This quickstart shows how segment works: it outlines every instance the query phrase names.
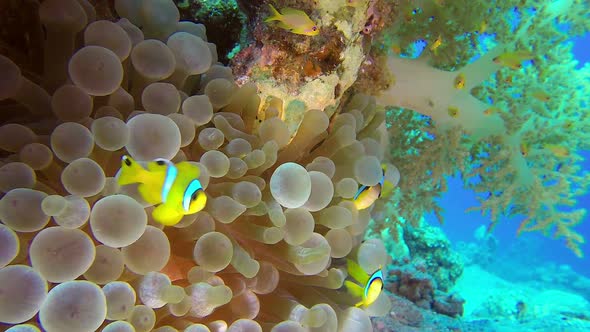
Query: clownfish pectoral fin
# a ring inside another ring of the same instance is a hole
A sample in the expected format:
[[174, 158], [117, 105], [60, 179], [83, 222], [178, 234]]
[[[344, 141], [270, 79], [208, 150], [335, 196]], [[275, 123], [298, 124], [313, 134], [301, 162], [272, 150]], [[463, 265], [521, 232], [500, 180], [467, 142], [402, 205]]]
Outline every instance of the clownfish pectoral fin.
[[144, 182], [147, 172], [144, 168], [129, 156], [125, 155], [122, 158], [121, 168], [119, 173], [118, 182], [120, 186], [136, 183]]
[[366, 285], [369, 280], [370, 276], [354, 261], [349, 259], [347, 259], [347, 270], [349, 275], [362, 285]]
[[363, 293], [363, 288], [355, 283], [347, 280], [344, 282], [344, 284], [350, 294], [355, 297], [361, 297], [362, 299]]
[[152, 216], [154, 220], [166, 226], [172, 226], [178, 223], [182, 219], [183, 215], [179, 213], [174, 209], [165, 204], [159, 204], [152, 212]]

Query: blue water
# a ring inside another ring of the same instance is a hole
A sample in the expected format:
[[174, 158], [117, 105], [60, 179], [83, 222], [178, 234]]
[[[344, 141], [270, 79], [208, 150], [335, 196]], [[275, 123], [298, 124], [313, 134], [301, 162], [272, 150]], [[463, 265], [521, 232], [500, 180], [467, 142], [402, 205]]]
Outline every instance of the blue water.
[[[443, 214], [445, 222], [442, 228], [452, 242], [465, 241], [473, 241], [473, 235], [476, 229], [482, 225], [487, 226], [490, 220], [488, 216], [483, 216], [477, 212], [465, 213], [465, 209], [479, 205], [472, 191], [464, 189], [460, 178], [449, 178], [449, 191], [438, 201], [445, 211]], [[536, 233], [524, 233], [520, 237], [534, 240], [537, 248], [543, 248], [538, 252], [527, 252], [522, 255], [529, 255], [531, 262], [540, 258], [558, 264], [566, 264], [570, 266], [577, 272], [590, 278], [590, 193], [580, 197], [575, 208], [585, 208], [589, 211], [584, 220], [576, 229], [586, 238], [587, 243], [581, 247], [586, 256], [581, 259], [575, 256], [564, 244], [562, 240], [555, 240]], [[500, 248], [507, 248], [517, 240], [516, 231], [524, 216], [510, 218], [505, 218], [499, 222], [493, 233], [499, 241]], [[586, 63], [590, 63], [590, 33], [582, 37], [571, 38], [574, 43], [573, 52], [579, 62], [577, 68], [581, 68]], [[590, 151], [580, 152], [585, 160], [582, 165], [584, 170], [590, 170]], [[428, 215], [425, 220], [434, 225], [439, 225], [434, 215]]]

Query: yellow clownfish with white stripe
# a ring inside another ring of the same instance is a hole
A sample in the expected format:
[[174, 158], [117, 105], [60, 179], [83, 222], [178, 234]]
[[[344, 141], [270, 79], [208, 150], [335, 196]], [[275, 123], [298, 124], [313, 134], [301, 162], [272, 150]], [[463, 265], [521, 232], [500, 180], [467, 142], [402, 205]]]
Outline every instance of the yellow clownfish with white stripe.
[[357, 210], [365, 209], [371, 206], [381, 195], [383, 188], [385, 180], [385, 164], [382, 164], [382, 176], [379, 182], [375, 186], [370, 186], [362, 185], [354, 196], [352, 200]]
[[138, 191], [144, 200], [148, 203], [156, 206], [152, 213], [154, 220], [166, 226], [176, 225], [184, 215], [194, 214], [205, 207], [207, 198], [199, 179], [200, 171], [197, 166], [185, 161], [175, 164], [165, 159], [156, 159], [147, 164], [147, 170], [126, 154], [122, 159], [122, 164], [117, 183], [121, 186], [130, 184], [139, 183]]
[[383, 288], [383, 279], [382, 266], [379, 266], [379, 268], [369, 276], [365, 272], [357, 263], [351, 260], [347, 260], [347, 268], [349, 275], [361, 285], [348, 280], [347, 279], [344, 283], [350, 294], [356, 297], [362, 297], [361, 301], [355, 304], [356, 308], [362, 306], [367, 307], [376, 301]]

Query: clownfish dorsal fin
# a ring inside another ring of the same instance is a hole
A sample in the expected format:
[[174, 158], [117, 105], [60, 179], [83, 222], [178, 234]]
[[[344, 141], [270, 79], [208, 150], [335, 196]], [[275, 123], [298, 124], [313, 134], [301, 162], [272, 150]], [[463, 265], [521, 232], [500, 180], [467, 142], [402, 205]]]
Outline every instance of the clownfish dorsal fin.
[[359, 264], [352, 260], [348, 259], [347, 262], [347, 270], [350, 276], [354, 279], [364, 287], [367, 283], [369, 281], [369, 277], [365, 271], [361, 268]]

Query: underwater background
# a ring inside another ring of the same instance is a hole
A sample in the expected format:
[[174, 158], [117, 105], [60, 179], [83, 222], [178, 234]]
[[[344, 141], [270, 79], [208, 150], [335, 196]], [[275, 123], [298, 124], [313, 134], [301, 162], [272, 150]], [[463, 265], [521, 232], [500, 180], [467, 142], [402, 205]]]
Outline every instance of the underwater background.
[[[439, 201], [444, 208], [445, 223], [442, 227], [449, 238], [454, 242], [471, 240], [476, 229], [482, 225], [488, 225], [489, 219], [477, 213], [464, 213], [465, 210], [477, 204], [472, 192], [464, 189], [462, 181], [458, 178], [452, 178], [449, 183], [449, 190]], [[560, 244], [537, 234], [527, 234], [526, 238], [531, 238], [536, 244], [535, 254], [546, 260], [552, 261], [558, 264], [567, 264], [580, 273], [590, 278], [590, 262], [588, 257], [578, 258]], [[494, 234], [500, 242], [500, 247], [505, 248], [515, 242], [517, 229], [522, 217], [514, 217], [502, 221], [495, 230]], [[590, 61], [590, 33], [583, 36], [571, 38], [568, 43], [573, 42], [573, 54], [578, 63], [576, 68], [580, 68]], [[576, 208], [590, 209], [590, 194], [586, 194], [579, 197]], [[587, 214], [584, 220], [578, 228], [582, 234], [590, 234], [590, 218]], [[590, 151], [581, 151], [580, 153], [584, 159], [581, 169], [590, 170]], [[428, 215], [426, 220], [433, 225], [440, 225], [433, 215]], [[588, 249], [588, 243], [581, 247], [585, 253]], [[524, 252], [523, 257], [531, 252]]]
[[588, 259], [590, 159], [590, 2], [580, 0], [0, 0], [0, 332], [247, 332], [590, 331], [590, 264]]

